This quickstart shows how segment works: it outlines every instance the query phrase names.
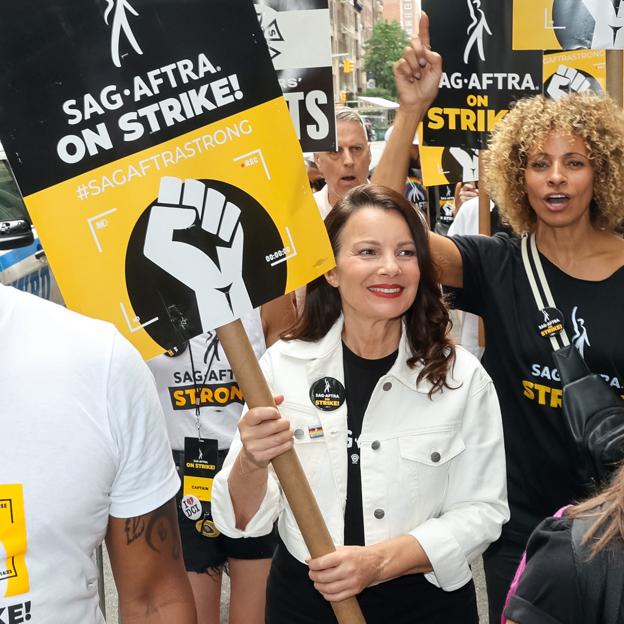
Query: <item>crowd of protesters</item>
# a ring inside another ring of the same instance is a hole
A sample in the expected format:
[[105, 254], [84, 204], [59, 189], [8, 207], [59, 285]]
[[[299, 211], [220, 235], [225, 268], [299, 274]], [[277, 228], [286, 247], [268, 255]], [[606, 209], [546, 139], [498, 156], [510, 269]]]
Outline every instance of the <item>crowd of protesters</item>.
[[[464, 223], [443, 236], [431, 221], [419, 175], [417, 127], [438, 93], [443, 59], [431, 49], [426, 15], [420, 30], [393, 68], [400, 104], [379, 165], [371, 172], [371, 153], [363, 120], [349, 108], [336, 113], [337, 148], [305, 163], [336, 259], [336, 267], [310, 283], [297, 302], [290, 294], [255, 311], [243, 320], [277, 405], [248, 409], [235, 398], [227, 405], [198, 401], [176, 404], [176, 387], [185, 384], [198, 394], [210, 378], [237, 384], [214, 332], [182, 341], [174, 350], [149, 362], [158, 389], [137, 354], [108, 326], [1, 286], [0, 321], [6, 341], [0, 369], [9, 394], [24, 385], [19, 380], [45, 369], [35, 392], [9, 396], [0, 412], [4, 444], [2, 483], [38, 483], [28, 507], [40, 510], [27, 524], [33, 604], [19, 605], [24, 620], [34, 606], [46, 612], [37, 622], [100, 623], [92, 551], [106, 538], [119, 594], [123, 622], [219, 624], [222, 571], [231, 576], [230, 623], [309, 624], [335, 621], [330, 604], [356, 596], [367, 622], [477, 624], [478, 614], [471, 565], [483, 555], [491, 623], [624, 623], [624, 469], [614, 470], [611, 482], [589, 492], [577, 469], [579, 457], [562, 414], [561, 384], [549, 341], [540, 336], [538, 314], [522, 258], [522, 236], [534, 242], [563, 324], [586, 364], [620, 394], [624, 393], [624, 240], [617, 232], [624, 219], [624, 114], [605, 96], [573, 94], [554, 102], [540, 96], [518, 102], [491, 134], [478, 185], [490, 194], [498, 231], [490, 237], [476, 235], [477, 184], [459, 185], [455, 202]], [[270, 462], [291, 448], [296, 450], [337, 550], [312, 559]], [[182, 494], [187, 439], [217, 440], [216, 472], [209, 506]], [[451, 339], [449, 305], [466, 312], [460, 346]], [[49, 483], [63, 471], [76, 486], [60, 492]], [[484, 349], [473, 321], [468, 313], [483, 319]], [[0, 577], [8, 596], [13, 579], [8, 567]], [[49, 571], [68, 560], [63, 574]], [[57, 358], [71, 344], [72, 358]], [[68, 455], [65, 439], [76, 441]]]

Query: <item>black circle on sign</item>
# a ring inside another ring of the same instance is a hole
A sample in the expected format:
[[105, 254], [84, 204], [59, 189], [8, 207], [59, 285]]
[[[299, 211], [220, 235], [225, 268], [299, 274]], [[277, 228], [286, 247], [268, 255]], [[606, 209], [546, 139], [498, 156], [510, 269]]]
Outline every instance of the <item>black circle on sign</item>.
[[[166, 350], [172, 349], [191, 337], [213, 328], [202, 328], [194, 291], [155, 264], [144, 255], [145, 236], [151, 207], [157, 203], [156, 198], [139, 217], [129, 239], [125, 262], [126, 282], [130, 300], [139, 323], [143, 324], [156, 317], [160, 320], [143, 327], [154, 341]], [[201, 179], [206, 186], [221, 193], [241, 210], [240, 221], [244, 234], [243, 278], [251, 301], [254, 308], [285, 293], [288, 263], [284, 262], [272, 266], [265, 258], [285, 246], [270, 215], [255, 198], [239, 188], [222, 181]], [[212, 258], [216, 259], [217, 237], [202, 230], [198, 216], [191, 228], [174, 232], [174, 240], [188, 243], [200, 249]], [[179, 331], [180, 319], [186, 322], [185, 336]]]
[[325, 411], [332, 411], [338, 409], [344, 403], [346, 396], [345, 388], [341, 382], [335, 378], [331, 377], [322, 377], [311, 385], [309, 395], [312, 404], [318, 409]]

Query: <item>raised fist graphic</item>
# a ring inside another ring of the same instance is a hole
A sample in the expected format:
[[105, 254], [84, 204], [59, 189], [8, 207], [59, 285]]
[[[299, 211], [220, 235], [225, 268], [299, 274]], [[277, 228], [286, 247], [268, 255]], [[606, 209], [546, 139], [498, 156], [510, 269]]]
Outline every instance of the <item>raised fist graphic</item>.
[[547, 96], [553, 100], [558, 100], [563, 96], [569, 93], [581, 92], [591, 89], [591, 82], [582, 73], [575, 69], [564, 65], [560, 65], [555, 73], [549, 81], [546, 91]]
[[[253, 308], [242, 275], [244, 233], [240, 221], [240, 209], [217, 190], [208, 187], [202, 182], [191, 179], [184, 181], [174, 177], [162, 177], [160, 185], [159, 200], [150, 210], [149, 218], [143, 251], [147, 258], [195, 292], [203, 331], [207, 331], [239, 318]], [[174, 239], [174, 232], [187, 229], [195, 225], [216, 238], [216, 260], [194, 245]]]

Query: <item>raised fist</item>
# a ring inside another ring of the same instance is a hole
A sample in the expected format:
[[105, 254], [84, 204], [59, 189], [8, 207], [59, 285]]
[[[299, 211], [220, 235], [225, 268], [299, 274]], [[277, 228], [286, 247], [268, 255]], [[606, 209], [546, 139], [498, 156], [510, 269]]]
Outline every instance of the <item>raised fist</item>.
[[563, 96], [569, 93], [581, 92], [591, 89], [591, 82], [580, 72], [573, 68], [561, 64], [550, 80], [545, 93], [553, 100], [558, 100]]
[[[151, 207], [143, 252], [147, 258], [195, 292], [203, 331], [208, 331], [239, 318], [253, 308], [242, 275], [244, 233], [240, 221], [240, 209], [219, 192], [196, 180], [188, 179], [184, 182], [176, 177], [162, 177], [158, 203]], [[218, 263], [198, 248], [188, 243], [174, 240], [174, 231], [187, 229], [196, 224], [219, 240], [216, 248]]]

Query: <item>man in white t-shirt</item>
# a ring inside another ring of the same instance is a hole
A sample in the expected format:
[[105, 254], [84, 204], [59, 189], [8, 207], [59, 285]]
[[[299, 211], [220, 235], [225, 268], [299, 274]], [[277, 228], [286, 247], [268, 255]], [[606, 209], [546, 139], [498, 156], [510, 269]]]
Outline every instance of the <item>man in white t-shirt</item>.
[[349, 190], [368, 181], [368, 174], [371, 161], [371, 154], [364, 122], [357, 112], [351, 108], [338, 108], [336, 113], [337, 145], [337, 151], [315, 153], [315, 161], [327, 184], [319, 191], [313, 194], [323, 218], [327, 215], [336, 202]]
[[105, 538], [119, 595], [122, 620], [130, 624], [153, 624], [164, 622], [195, 624], [196, 618], [192, 595], [182, 563], [176, 513], [173, 500], [179, 484], [168, 443], [163, 417], [151, 374], [135, 349], [110, 324], [90, 319], [10, 287], [0, 286], [0, 335], [2, 340], [0, 426], [0, 622], [39, 624], [104, 624], [99, 607], [96, 566], [92, 554]]

